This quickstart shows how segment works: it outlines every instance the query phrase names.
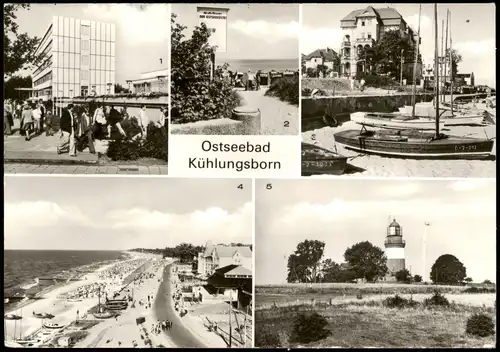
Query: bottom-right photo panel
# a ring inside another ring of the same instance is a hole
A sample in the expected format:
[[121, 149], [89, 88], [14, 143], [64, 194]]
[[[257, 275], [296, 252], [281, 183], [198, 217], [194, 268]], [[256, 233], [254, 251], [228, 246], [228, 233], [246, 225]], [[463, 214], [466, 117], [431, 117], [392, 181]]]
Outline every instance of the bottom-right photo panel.
[[346, 179], [326, 180], [291, 179], [257, 180], [255, 190], [255, 264], [255, 347], [408, 347], [417, 348], [450, 347], [496, 347], [496, 189], [495, 180], [476, 179], [460, 180], [387, 180]]

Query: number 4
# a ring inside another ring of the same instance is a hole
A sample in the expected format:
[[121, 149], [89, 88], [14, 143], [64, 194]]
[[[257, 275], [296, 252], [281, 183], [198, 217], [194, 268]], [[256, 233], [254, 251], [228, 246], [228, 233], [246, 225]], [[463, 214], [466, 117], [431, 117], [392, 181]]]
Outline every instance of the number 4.
[[239, 189], [243, 189], [243, 184], [239, 184], [237, 188]]

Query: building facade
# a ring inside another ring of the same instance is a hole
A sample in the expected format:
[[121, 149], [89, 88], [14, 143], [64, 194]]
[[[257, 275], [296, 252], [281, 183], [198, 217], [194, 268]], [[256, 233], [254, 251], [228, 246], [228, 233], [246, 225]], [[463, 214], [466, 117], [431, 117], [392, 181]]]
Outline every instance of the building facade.
[[237, 265], [249, 270], [252, 271], [252, 250], [248, 247], [217, 245], [214, 246], [208, 241], [204, 251], [198, 254], [198, 272], [201, 276], [208, 277], [214, 273], [216, 269], [232, 265]]
[[169, 74], [167, 68], [164, 68], [156, 70], [142, 73], [139, 79], [127, 81], [129, 91], [135, 94], [142, 93], [149, 93], [153, 92], [164, 93], [168, 93], [168, 78]]
[[48, 100], [54, 98], [70, 98], [92, 94], [97, 95], [114, 94], [115, 74], [115, 28], [114, 24], [58, 16], [54, 16], [41, 42], [36, 50], [35, 55], [41, 57], [40, 62], [32, 73], [33, 89], [33, 98]]
[[[409, 46], [415, 49], [420, 40], [417, 35], [407, 24], [401, 15], [394, 9], [389, 7], [376, 9], [369, 5], [367, 8], [353, 11], [341, 20], [342, 41], [340, 58], [341, 60], [340, 75], [343, 77], [353, 77], [359, 72], [365, 72], [371, 69], [367, 64], [366, 55], [367, 49], [373, 48], [381, 39], [386, 31], [396, 30], [400, 31], [403, 38], [407, 39]], [[407, 76], [413, 73], [414, 60], [406, 60], [403, 66]], [[420, 77], [421, 64], [417, 63], [417, 77]]]
[[405, 269], [405, 249], [406, 243], [403, 239], [402, 234], [402, 227], [398, 224], [395, 218], [392, 223], [388, 226], [386, 239], [384, 245], [385, 243], [385, 251], [387, 259], [388, 277], [393, 277], [397, 272]]
[[309, 54], [304, 56], [303, 59], [306, 69], [311, 68], [316, 69], [320, 65], [324, 65], [330, 70], [336, 71], [338, 69], [335, 64], [336, 58], [338, 58], [338, 54], [333, 50], [328, 48], [326, 49], [318, 49]]

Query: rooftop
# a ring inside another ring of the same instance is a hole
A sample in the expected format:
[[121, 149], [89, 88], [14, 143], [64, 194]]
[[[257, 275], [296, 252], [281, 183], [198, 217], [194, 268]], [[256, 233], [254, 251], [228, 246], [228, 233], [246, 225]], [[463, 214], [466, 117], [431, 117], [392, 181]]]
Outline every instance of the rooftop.
[[335, 56], [337, 56], [337, 53], [333, 50], [329, 48], [325, 48], [327, 49], [317, 49], [311, 53], [303, 56], [303, 59], [308, 60], [312, 59], [313, 58], [319, 58], [323, 56], [326, 62], [327, 61], [334, 61]]

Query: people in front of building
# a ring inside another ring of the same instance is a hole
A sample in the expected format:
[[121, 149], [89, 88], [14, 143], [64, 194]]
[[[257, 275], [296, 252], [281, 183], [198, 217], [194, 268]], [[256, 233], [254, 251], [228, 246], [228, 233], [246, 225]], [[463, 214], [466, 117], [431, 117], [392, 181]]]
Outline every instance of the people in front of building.
[[79, 121], [77, 128], [77, 138], [78, 143], [77, 150], [81, 152], [88, 147], [91, 154], [95, 154], [95, 150], [93, 132], [93, 122], [88, 110], [85, 106], [81, 106], [78, 110], [77, 114]]
[[104, 110], [104, 107], [102, 103], [100, 103], [94, 112], [92, 121], [95, 127], [94, 128], [94, 137], [100, 138], [104, 135], [102, 134], [107, 123]]
[[74, 104], [69, 104], [63, 112], [60, 122], [61, 136], [62, 143], [57, 147], [57, 154], [67, 153], [71, 156], [76, 156], [75, 130], [77, 126], [76, 125], [76, 120], [74, 114]]
[[159, 128], [163, 138], [168, 138], [167, 130], [166, 129], [166, 125], [168, 122], [168, 116], [167, 118], [168, 111], [167, 107], [162, 106], [160, 109], [160, 118], [157, 124]]
[[48, 136], [52, 136], [56, 133], [55, 132], [53, 129], [53, 117], [52, 112], [51, 110], [47, 110], [46, 114], [45, 123], [45, 135]]
[[256, 84], [255, 84], [257, 92], [259, 89], [260, 91], [260, 84], [261, 70], [258, 70], [256, 73], [255, 77], [256, 81]]
[[248, 90], [249, 84], [249, 76], [247, 72], [245, 73], [244, 73], [242, 78], [241, 80], [245, 88], [245, 90]]
[[21, 127], [22, 133], [26, 134], [25, 135], [25, 140], [29, 141], [35, 133], [34, 130], [34, 123], [33, 112], [30, 104], [26, 102], [23, 107], [21, 122]]
[[40, 122], [40, 133], [43, 132], [44, 128], [46, 113], [46, 109], [43, 103], [43, 101], [41, 98], [38, 103], [38, 107], [39, 107], [41, 113]]
[[354, 86], [355, 82], [354, 77], [352, 74], [350, 77], [350, 90], [352, 91], [354, 90]]
[[123, 138], [126, 138], [127, 136], [121, 125], [122, 116], [121, 115], [119, 111], [113, 106], [111, 106], [108, 117], [108, 120], [107, 133], [109, 139], [111, 136], [111, 131], [113, 126], [117, 127], [117, 128], [119, 132]]
[[142, 138], [145, 139], [147, 138], [147, 130], [149, 122], [149, 119], [146, 110], [147, 109], [146, 105], [142, 105], [139, 114], [139, 121], [138, 121], [142, 131]]
[[11, 135], [12, 133], [12, 129], [13, 123], [12, 114], [9, 110], [4, 107], [4, 135]]
[[364, 91], [366, 80], [365, 82], [364, 78], [361, 78], [360, 85], [360, 91], [362, 92]]

